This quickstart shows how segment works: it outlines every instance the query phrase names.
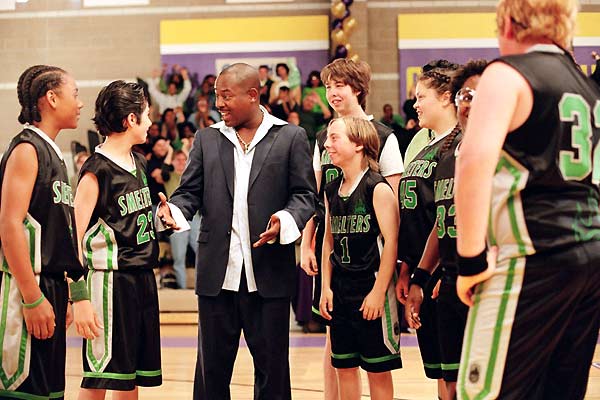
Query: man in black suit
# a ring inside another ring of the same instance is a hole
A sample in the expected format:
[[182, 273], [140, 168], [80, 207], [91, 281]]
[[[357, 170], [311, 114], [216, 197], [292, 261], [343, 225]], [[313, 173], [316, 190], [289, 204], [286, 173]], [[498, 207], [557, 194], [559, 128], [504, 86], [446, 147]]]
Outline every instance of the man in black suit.
[[294, 244], [305, 224], [314, 213], [315, 185], [307, 137], [304, 130], [273, 117], [259, 105], [260, 85], [257, 70], [246, 64], [234, 64], [222, 71], [216, 82], [216, 104], [223, 121], [197, 133], [180, 186], [172, 195], [169, 206], [163, 201], [156, 216], [168, 227], [176, 227], [171, 212], [177, 207], [188, 220], [200, 209], [202, 217], [201, 231], [198, 238], [196, 290], [199, 308], [199, 345], [193, 399], [213, 400], [230, 399], [229, 386], [242, 329], [253, 358], [255, 370], [255, 399], [291, 399], [288, 356], [289, 340], [289, 301], [295, 287], [295, 265]]

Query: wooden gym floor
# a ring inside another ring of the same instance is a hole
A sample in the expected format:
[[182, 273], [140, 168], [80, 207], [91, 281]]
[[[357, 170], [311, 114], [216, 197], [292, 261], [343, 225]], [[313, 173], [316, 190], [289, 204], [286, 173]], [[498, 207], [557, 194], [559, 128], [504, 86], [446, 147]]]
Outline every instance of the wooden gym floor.
[[[170, 308], [172, 312], [161, 314], [162, 363], [163, 385], [157, 388], [140, 388], [140, 399], [149, 400], [161, 400], [172, 399], [183, 400], [192, 398], [194, 372], [197, 344], [196, 318], [193, 293], [185, 293], [186, 302], [181, 300], [184, 291], [161, 291], [161, 309]], [[293, 330], [290, 335], [290, 358], [292, 393], [294, 399], [303, 400], [312, 400], [323, 399], [322, 359], [324, 340], [324, 334], [304, 334]], [[435, 383], [425, 378], [415, 335], [402, 335], [402, 355], [404, 368], [393, 372], [394, 381], [395, 399], [402, 400], [433, 400], [437, 398]], [[253, 374], [252, 361], [247, 348], [242, 340], [235, 367], [231, 387], [232, 400], [253, 400]], [[75, 336], [71, 328], [67, 344], [67, 385], [65, 395], [65, 400], [75, 400], [81, 380], [81, 339]], [[600, 346], [596, 345], [595, 364], [591, 367], [590, 378], [586, 399], [600, 400]], [[363, 398], [369, 398], [366, 374], [363, 373]]]

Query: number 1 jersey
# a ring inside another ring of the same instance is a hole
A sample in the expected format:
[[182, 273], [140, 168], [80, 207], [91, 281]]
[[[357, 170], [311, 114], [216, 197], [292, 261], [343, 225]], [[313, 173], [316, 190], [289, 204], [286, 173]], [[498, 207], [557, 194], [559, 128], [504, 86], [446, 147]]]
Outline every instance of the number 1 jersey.
[[84, 261], [88, 268], [96, 270], [117, 270], [150, 269], [157, 266], [158, 252], [158, 244], [154, 227], [152, 205], [145, 172], [146, 168], [146, 161], [140, 154], [132, 153], [136, 169], [129, 171], [98, 150], [83, 165], [80, 174], [80, 179], [87, 173], [91, 173], [97, 177], [99, 188], [99, 197], [82, 242]]

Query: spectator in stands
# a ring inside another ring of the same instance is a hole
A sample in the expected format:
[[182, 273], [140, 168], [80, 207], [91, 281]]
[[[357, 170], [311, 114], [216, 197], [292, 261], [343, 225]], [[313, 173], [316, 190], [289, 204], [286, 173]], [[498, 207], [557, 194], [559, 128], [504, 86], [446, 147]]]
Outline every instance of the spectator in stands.
[[161, 136], [156, 138], [152, 144], [152, 151], [147, 163], [147, 182], [151, 197], [152, 203], [156, 207], [160, 201], [158, 194], [160, 192], [165, 193], [164, 181], [161, 174], [163, 163], [168, 154], [173, 151], [172, 147], [169, 144], [169, 140]]
[[259, 71], [260, 87], [260, 101], [262, 105], [269, 105], [270, 94], [271, 88], [274, 82], [271, 78], [269, 74], [270, 70], [269, 66], [265, 65], [261, 65], [258, 70]]
[[289, 90], [289, 81], [288, 83], [289, 71], [290, 71], [288, 65], [284, 63], [278, 63], [276, 66], [276, 73], [279, 79], [272, 84], [269, 97], [271, 105], [276, 104], [279, 100], [279, 92], [281, 87], [287, 87]]
[[[303, 101], [307, 96], [312, 96], [317, 95], [320, 100], [320, 102], [315, 98], [314, 106], [313, 107], [312, 112], [316, 113], [325, 114], [324, 108], [329, 111], [326, 95], [326, 89], [321, 80], [319, 71], [311, 71], [307, 79], [306, 85], [303, 89], [302, 93], [302, 97]], [[329, 119], [329, 117], [325, 117], [325, 119]], [[331, 115], [330, 111], [329, 114]]]
[[216, 99], [215, 94], [215, 90], [214, 86], [215, 84], [216, 76], [212, 74], [207, 74], [204, 78], [200, 86], [196, 91], [194, 95], [194, 98], [196, 102], [200, 96], [204, 96], [207, 98], [209, 110], [216, 110], [215, 103]]
[[200, 95], [197, 100], [196, 105], [196, 111], [188, 117], [188, 122], [191, 122], [197, 130], [199, 130], [208, 127], [221, 120], [220, 115], [217, 111], [209, 108], [208, 97], [204, 95]]
[[90, 153], [86, 149], [79, 152], [73, 157], [75, 173], [70, 180], [71, 186], [74, 190], [77, 187], [78, 179], [79, 172], [85, 161], [90, 157]]
[[[299, 126], [305, 129], [308, 137], [311, 148], [313, 152], [316, 139], [316, 135], [325, 125], [332, 115], [329, 107], [324, 105], [319, 95], [313, 92], [304, 97], [301, 108], [298, 110], [299, 120]], [[321, 103], [320, 109], [324, 111], [324, 113], [314, 112], [315, 104]]]
[[393, 113], [393, 107], [389, 104], [385, 104], [383, 107], [383, 115], [380, 120], [380, 122], [391, 128], [395, 131], [400, 128], [404, 128], [405, 124], [404, 120], [401, 115]]
[[167, 93], [162, 93], [159, 88], [160, 71], [155, 70], [153, 76], [149, 81], [148, 90], [155, 104], [157, 104], [160, 113], [162, 113], [168, 108], [174, 109], [178, 107], [182, 107], [186, 99], [189, 95], [191, 91], [191, 82], [190, 82], [187, 69], [183, 68], [181, 70], [181, 74], [183, 81], [183, 88], [178, 94], [177, 89], [177, 82], [169, 82], [168, 86]]
[[160, 136], [161, 132], [161, 126], [160, 122], [153, 122], [147, 131], [147, 135], [145, 143], [133, 146], [132, 149], [137, 152], [145, 156], [149, 156], [152, 150], [152, 145], [155, 139]]
[[289, 113], [296, 110], [297, 105], [290, 95], [290, 89], [286, 86], [280, 86], [278, 93], [278, 100], [271, 105], [271, 114], [276, 117], [284, 121], [287, 121]]
[[177, 119], [175, 110], [168, 108], [164, 110], [161, 119], [161, 123], [162, 127], [160, 136], [168, 140], [173, 148], [177, 150], [181, 149], [181, 142], [179, 137], [179, 133], [177, 127]]
[[[174, 232], [169, 239], [170, 242], [174, 273], [176, 278], [177, 288], [184, 289], [187, 287], [186, 273], [186, 256], [188, 245], [195, 254], [196, 241], [198, 237], [201, 218], [197, 212], [192, 221], [188, 221], [190, 225], [190, 230], [182, 232]], [[171, 195], [179, 185], [188, 157], [184, 151], [178, 151], [170, 152], [165, 159], [162, 169], [162, 175], [167, 197]], [[165, 270], [163, 276], [169, 272]]]
[[405, 126], [407, 130], [412, 130], [417, 131], [421, 128], [418, 125], [418, 116], [416, 110], [414, 109], [414, 105], [416, 102], [415, 90], [416, 90], [414, 83], [410, 88], [408, 97], [405, 101], [403, 105], [403, 110], [405, 117], [406, 124]]
[[191, 146], [193, 142], [195, 133], [196, 133], [196, 129], [193, 124], [186, 120], [185, 122], [178, 124], [178, 128], [181, 145], [180, 150], [188, 154], [191, 149]]

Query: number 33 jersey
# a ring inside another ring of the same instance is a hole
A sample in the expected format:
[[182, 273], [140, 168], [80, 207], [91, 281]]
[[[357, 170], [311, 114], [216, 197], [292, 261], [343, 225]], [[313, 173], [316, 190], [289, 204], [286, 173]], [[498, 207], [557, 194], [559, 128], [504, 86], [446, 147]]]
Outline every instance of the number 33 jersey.
[[87, 173], [95, 174], [99, 187], [99, 197], [82, 242], [84, 261], [88, 268], [96, 270], [115, 270], [148, 269], [156, 267], [158, 256], [158, 244], [154, 227], [152, 205], [145, 172], [146, 168], [146, 161], [140, 154], [131, 153], [136, 167], [130, 172], [126, 166], [118, 164], [98, 149], [83, 165], [80, 174], [80, 179]]
[[529, 84], [533, 94], [533, 107], [530, 115], [523, 125], [508, 134], [503, 145], [493, 182], [492, 200], [488, 236], [490, 244], [499, 246], [499, 260], [564, 248], [583, 242], [600, 239], [599, 187], [600, 175], [600, 90], [579, 69], [573, 61], [556, 46], [539, 46], [526, 54], [503, 57], [498, 60], [507, 64], [519, 72]]

